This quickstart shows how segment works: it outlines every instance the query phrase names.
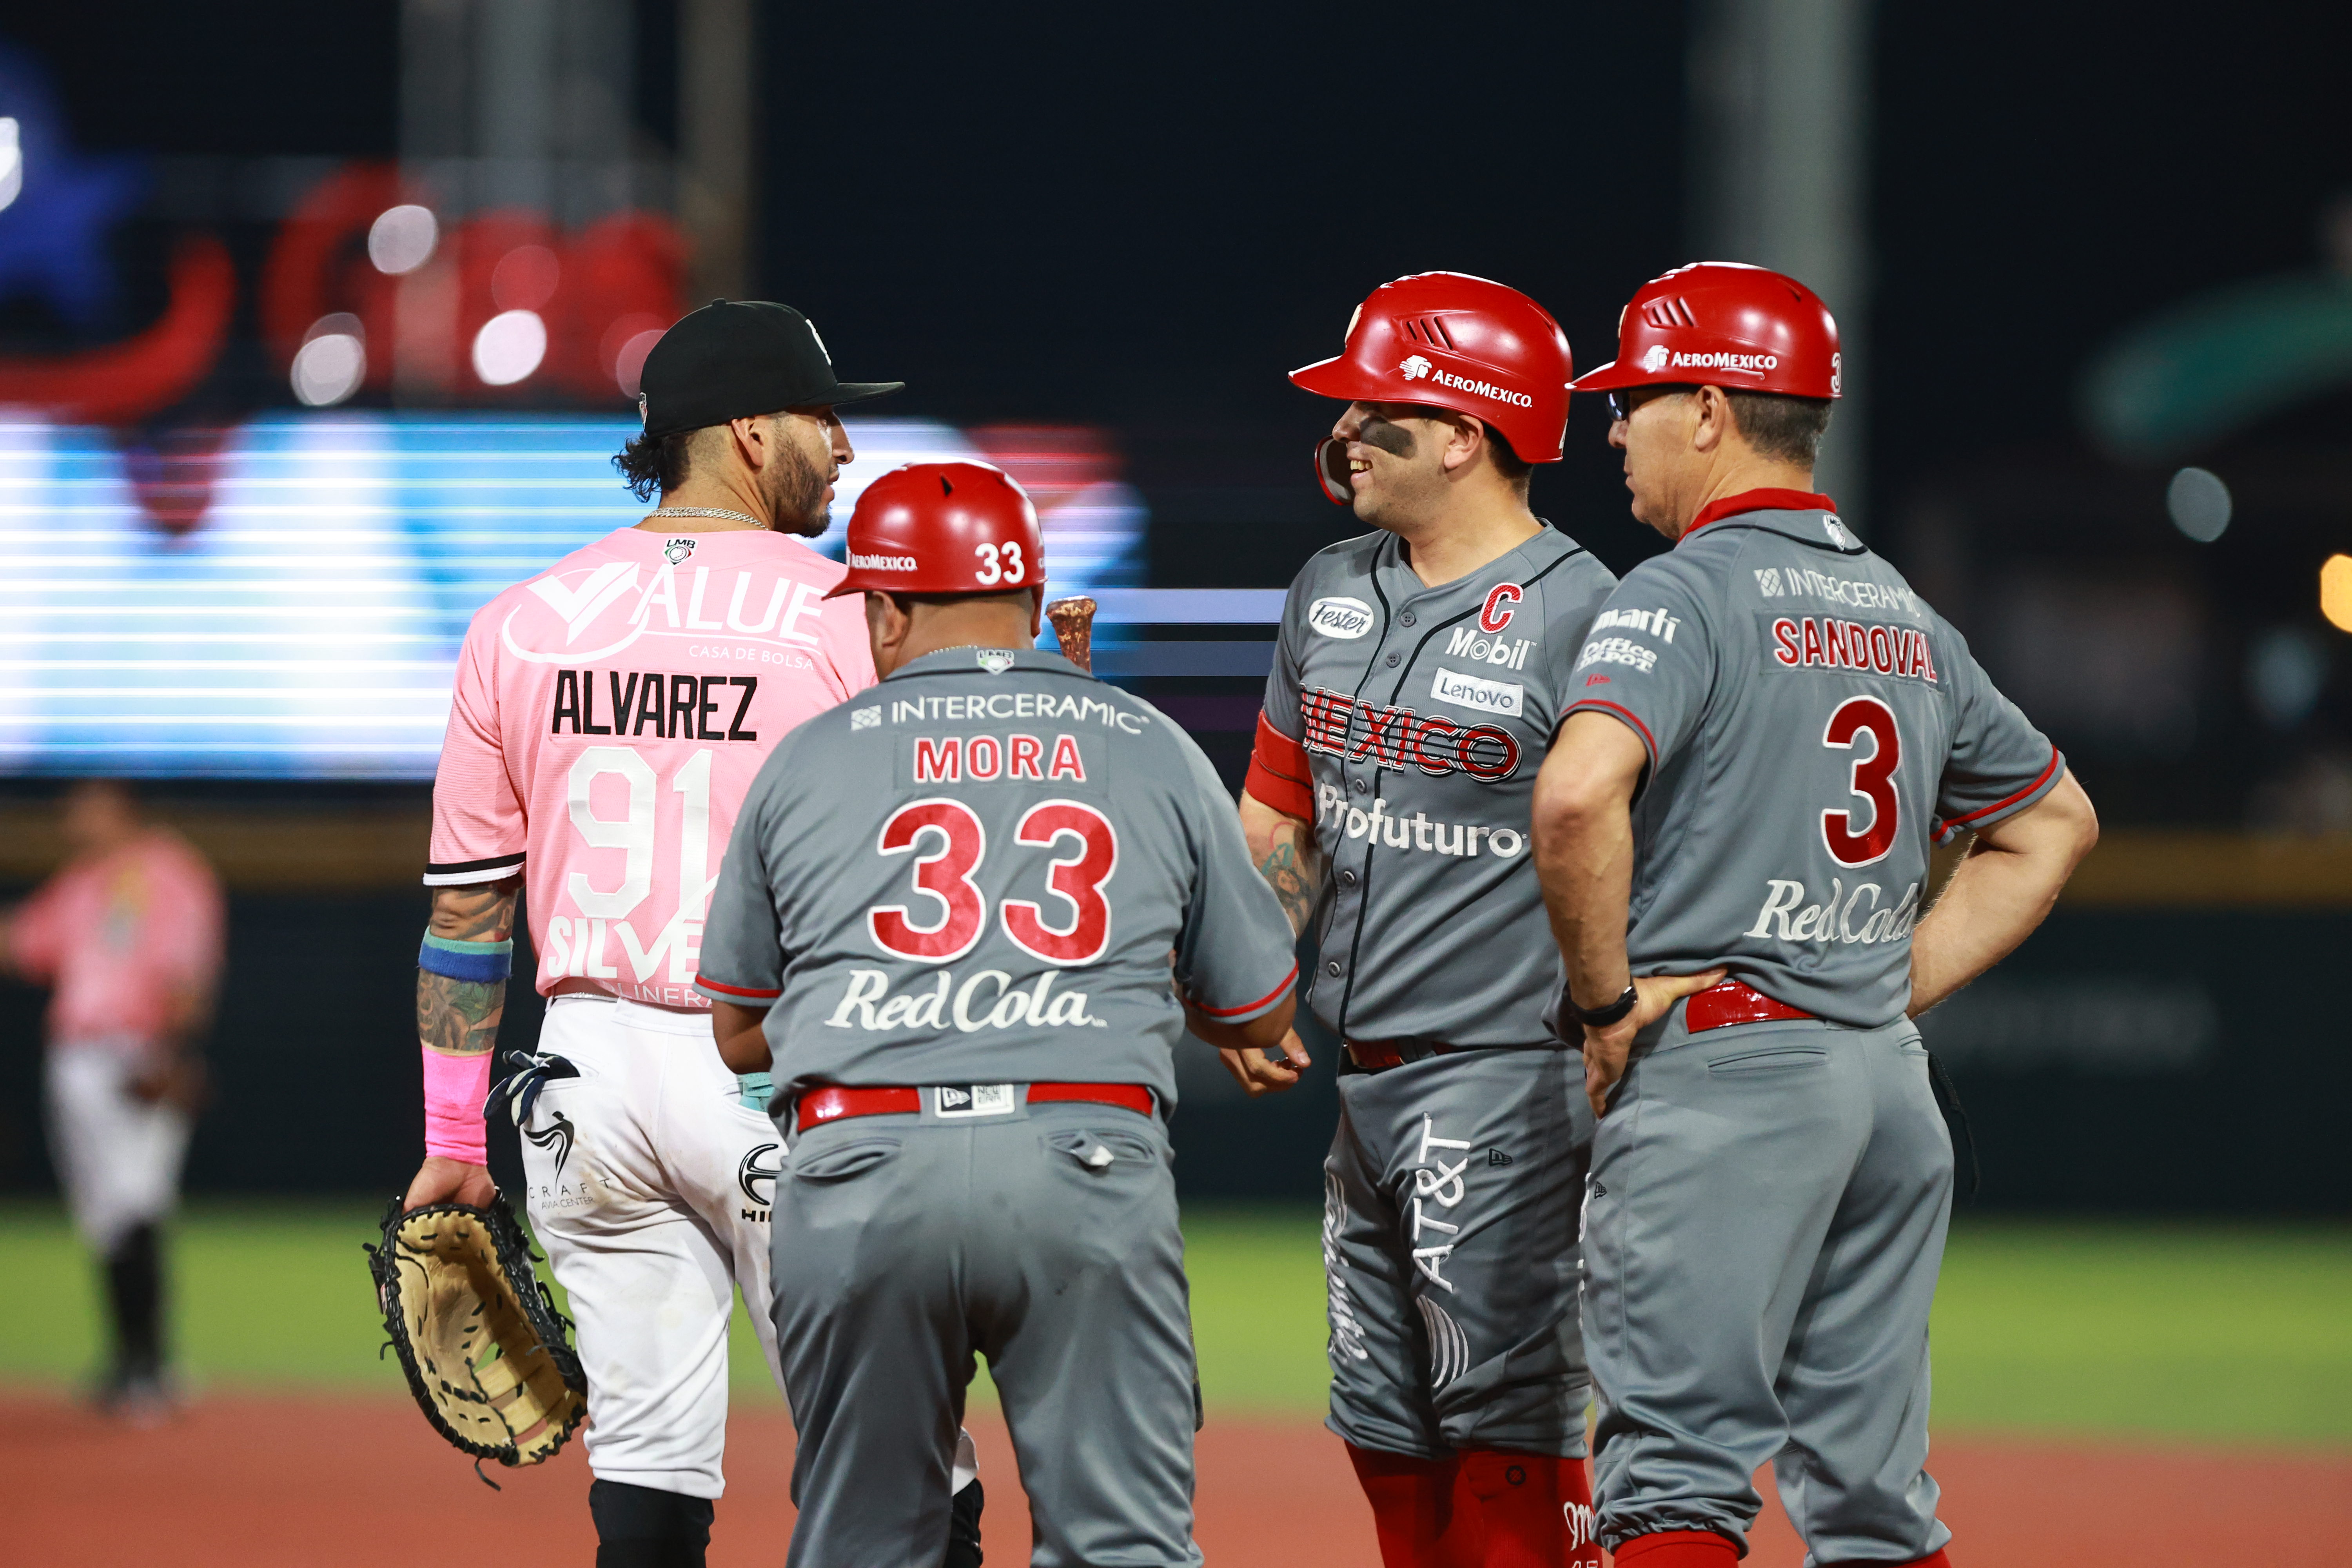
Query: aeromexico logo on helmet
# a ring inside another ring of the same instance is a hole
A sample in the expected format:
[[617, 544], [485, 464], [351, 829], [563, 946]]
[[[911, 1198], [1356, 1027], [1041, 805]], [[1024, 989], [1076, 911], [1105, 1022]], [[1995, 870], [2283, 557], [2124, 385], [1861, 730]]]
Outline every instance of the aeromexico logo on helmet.
[[853, 552], [847, 554], [847, 564], [854, 570], [886, 572], [913, 572], [919, 569], [917, 558], [908, 555], [865, 554]]
[[1531, 407], [1533, 398], [1528, 395], [1496, 386], [1489, 383], [1465, 378], [1435, 367], [1423, 356], [1415, 354], [1405, 359], [1398, 367], [1400, 374], [1407, 383], [1429, 378], [1436, 384], [1518, 407]]
[[1666, 369], [1728, 372], [1759, 376], [1779, 367], [1778, 355], [1727, 353], [1719, 351], [1691, 353], [1669, 350], [1664, 344], [1654, 344], [1640, 361], [1643, 371], [1652, 374]]

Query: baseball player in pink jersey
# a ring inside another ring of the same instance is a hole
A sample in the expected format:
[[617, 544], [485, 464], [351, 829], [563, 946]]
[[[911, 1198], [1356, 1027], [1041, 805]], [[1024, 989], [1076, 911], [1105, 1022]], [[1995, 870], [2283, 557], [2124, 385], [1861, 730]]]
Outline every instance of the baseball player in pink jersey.
[[[777, 1364], [770, 1301], [770, 1215], [779, 1163], [766, 1076], [730, 1073], [712, 1045], [709, 1005], [695, 990], [701, 925], [741, 799], [775, 742], [803, 721], [876, 681], [865, 626], [854, 600], [824, 600], [845, 572], [798, 540], [824, 531], [838, 467], [854, 456], [835, 408], [903, 384], [839, 383], [817, 332], [798, 312], [775, 303], [716, 301], [677, 322], [647, 358], [642, 377], [644, 431], [615, 461], [642, 498], [659, 489], [659, 509], [491, 600], [466, 636], [436, 784], [427, 884], [436, 889], [418, 975], [427, 1153], [405, 1203], [488, 1200], [484, 1113], [519, 894], [527, 889], [539, 990], [550, 999], [539, 1050], [500, 1090], [522, 1134], [529, 1216], [575, 1317], [593, 1420], [586, 1436], [600, 1568], [674, 1568], [702, 1564], [722, 1469], [731, 1300], [740, 1287], [772, 1374]], [[965, 1447], [948, 1563], [977, 1563], [978, 1492]]]
[[100, 1387], [105, 1405], [137, 1421], [155, 1418], [168, 1409], [159, 1226], [175, 1203], [180, 1170], [205, 1074], [196, 1049], [209, 1020], [223, 955], [223, 903], [217, 881], [203, 857], [176, 834], [142, 823], [128, 787], [112, 780], [78, 784], [67, 796], [63, 826], [71, 858], [30, 900], [0, 921], [0, 957], [19, 977], [55, 988], [49, 1010], [47, 1087], [49, 1139], [77, 1229], [102, 1261], [113, 1329], [112, 1362]]

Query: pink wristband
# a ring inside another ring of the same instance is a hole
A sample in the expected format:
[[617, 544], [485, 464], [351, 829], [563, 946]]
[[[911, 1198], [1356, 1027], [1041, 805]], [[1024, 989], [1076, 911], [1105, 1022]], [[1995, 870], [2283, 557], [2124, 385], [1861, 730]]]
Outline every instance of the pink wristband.
[[488, 1091], [492, 1053], [458, 1057], [446, 1055], [422, 1046], [426, 1155], [450, 1158], [476, 1165], [487, 1165], [486, 1132], [482, 1107]]

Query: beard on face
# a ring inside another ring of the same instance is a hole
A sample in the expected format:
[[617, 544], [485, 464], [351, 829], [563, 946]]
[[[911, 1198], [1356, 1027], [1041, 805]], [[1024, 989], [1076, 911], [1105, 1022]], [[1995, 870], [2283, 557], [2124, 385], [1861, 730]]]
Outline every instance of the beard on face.
[[824, 501], [828, 478], [783, 431], [779, 421], [776, 461], [770, 464], [761, 477], [775, 532], [813, 538], [824, 532], [829, 523], [829, 510]]

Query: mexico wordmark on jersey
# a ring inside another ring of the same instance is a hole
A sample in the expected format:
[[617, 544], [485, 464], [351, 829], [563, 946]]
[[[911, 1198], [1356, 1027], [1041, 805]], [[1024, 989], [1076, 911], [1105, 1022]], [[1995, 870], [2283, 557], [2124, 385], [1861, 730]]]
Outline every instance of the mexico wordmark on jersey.
[[872, 662], [857, 599], [822, 597], [844, 572], [795, 540], [762, 531], [677, 536], [625, 528], [500, 595], [474, 617], [461, 651], [449, 723], [436, 778], [427, 885], [454, 885], [524, 876], [540, 992], [588, 989], [671, 1007], [708, 1007], [693, 987], [704, 914], [743, 795], [771, 750], [793, 727], [873, 683]]
[[748, 795], [704, 931], [701, 989], [711, 997], [770, 1009], [766, 1026], [779, 1089], [819, 1084], [962, 1086], [942, 1115], [1011, 1114], [1013, 1083], [1070, 1081], [1143, 1084], [1171, 1109], [1183, 1016], [1171, 978], [1211, 1016], [1242, 1023], [1277, 1005], [1296, 980], [1291, 932], [1274, 894], [1253, 868], [1230, 797], [1192, 740], [1143, 700], [1091, 679], [1055, 653], [958, 647], [913, 659], [861, 698], [802, 726], [776, 748]]
[[1637, 566], [1618, 587], [1579, 653], [1564, 710], [1609, 712], [1641, 735], [1651, 770], [1634, 808], [1635, 861], [1628, 947], [1633, 973], [1685, 973], [1718, 963], [1772, 998], [1847, 1026], [1873, 1027], [1901, 1017], [1908, 999], [1909, 937], [1926, 901], [1929, 844], [2026, 809], [2056, 784], [2064, 765], [2057, 751], [1990, 682], [1958, 634], [1843, 526], [1827, 497], [1762, 489], [1712, 503], [1672, 551]]
[[1410, 1039], [1472, 1046], [1532, 1046], [1549, 1038], [1543, 1011], [1559, 991], [1560, 972], [1532, 861], [1529, 826], [1534, 784], [1566, 692], [1570, 667], [1614, 579], [1590, 553], [1548, 525], [1522, 545], [1462, 578], [1431, 588], [1411, 568], [1395, 536], [1377, 531], [1328, 547], [1309, 562], [1290, 587], [1247, 788], [1261, 802], [1313, 822], [1328, 868], [1317, 920], [1318, 958], [1309, 996], [1317, 1016], [1346, 1039]]

